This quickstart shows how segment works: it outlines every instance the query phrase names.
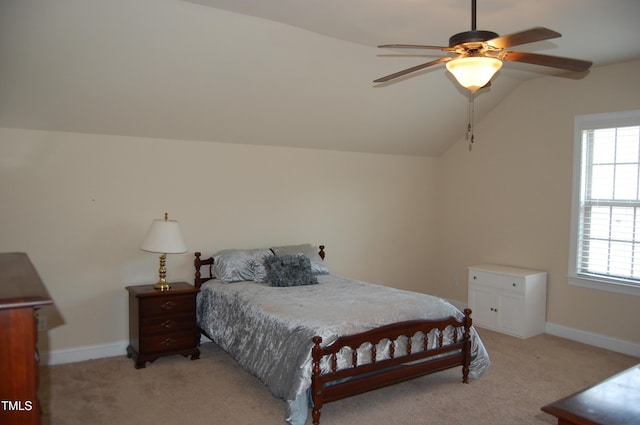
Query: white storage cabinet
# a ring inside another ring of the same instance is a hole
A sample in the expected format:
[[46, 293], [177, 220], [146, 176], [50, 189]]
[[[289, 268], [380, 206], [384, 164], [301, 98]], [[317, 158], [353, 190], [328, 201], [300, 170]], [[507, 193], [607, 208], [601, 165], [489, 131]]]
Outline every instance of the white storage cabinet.
[[546, 272], [489, 264], [469, 267], [468, 302], [471, 310], [474, 325], [522, 338], [527, 338], [544, 332], [546, 321], [546, 294], [547, 276]]

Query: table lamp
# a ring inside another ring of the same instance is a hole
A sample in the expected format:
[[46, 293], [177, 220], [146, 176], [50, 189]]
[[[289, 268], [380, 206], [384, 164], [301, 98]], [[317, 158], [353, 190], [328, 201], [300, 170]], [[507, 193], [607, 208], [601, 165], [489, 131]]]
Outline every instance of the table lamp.
[[169, 220], [166, 212], [163, 219], [154, 219], [150, 227], [145, 236], [140, 248], [146, 252], [160, 253], [159, 264], [159, 279], [154, 288], [162, 291], [171, 289], [166, 280], [166, 269], [165, 264], [166, 258], [166, 254], [175, 254], [188, 252], [179, 228], [177, 220]]

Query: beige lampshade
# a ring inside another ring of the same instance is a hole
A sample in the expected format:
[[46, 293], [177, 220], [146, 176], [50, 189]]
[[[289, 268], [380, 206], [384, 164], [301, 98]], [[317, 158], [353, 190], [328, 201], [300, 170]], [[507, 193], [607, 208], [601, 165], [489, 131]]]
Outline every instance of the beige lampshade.
[[485, 86], [502, 66], [502, 61], [498, 59], [489, 57], [483, 57], [463, 57], [452, 60], [446, 63], [446, 67], [455, 77], [459, 84], [473, 92]]
[[140, 248], [145, 251], [157, 253], [172, 254], [184, 253], [187, 252], [186, 246], [184, 241], [177, 220], [169, 220], [165, 215], [165, 219], [155, 219], [148, 230]]

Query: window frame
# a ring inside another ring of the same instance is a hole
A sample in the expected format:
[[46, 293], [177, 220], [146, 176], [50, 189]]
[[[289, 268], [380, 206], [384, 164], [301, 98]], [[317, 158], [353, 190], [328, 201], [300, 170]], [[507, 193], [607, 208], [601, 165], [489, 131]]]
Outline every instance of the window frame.
[[569, 247], [568, 282], [572, 285], [611, 292], [640, 296], [640, 285], [627, 282], [623, 279], [609, 278], [599, 275], [578, 274], [577, 269], [577, 258], [579, 250], [580, 215], [583, 167], [583, 145], [582, 134], [584, 130], [610, 128], [640, 125], [640, 109], [616, 112], [582, 115], [576, 116], [574, 120], [574, 139], [571, 214], [571, 222]]

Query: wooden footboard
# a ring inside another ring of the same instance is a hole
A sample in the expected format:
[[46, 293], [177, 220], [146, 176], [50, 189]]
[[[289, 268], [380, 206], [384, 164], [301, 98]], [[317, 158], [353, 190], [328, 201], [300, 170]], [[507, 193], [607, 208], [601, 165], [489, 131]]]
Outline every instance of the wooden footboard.
[[[314, 425], [319, 425], [321, 407], [326, 403], [454, 367], [462, 366], [462, 379], [464, 383], [468, 382], [471, 349], [470, 330], [472, 323], [470, 309], [464, 309], [464, 319], [460, 321], [454, 317], [448, 317], [441, 320], [420, 320], [403, 322], [385, 326], [358, 334], [341, 337], [326, 347], [321, 346], [322, 338], [318, 336], [313, 338], [312, 358], [313, 358], [311, 391], [313, 404], [312, 416]], [[337, 353], [344, 349], [350, 350], [352, 354], [351, 367], [337, 369]], [[379, 342], [389, 340], [389, 357], [383, 360], [376, 360], [376, 348]], [[359, 364], [357, 349], [367, 343], [371, 343], [371, 355], [364, 364]], [[396, 352], [396, 343], [399, 338], [406, 338], [407, 351], [399, 356]], [[452, 327], [453, 343], [443, 344], [444, 332], [448, 327]], [[423, 335], [421, 347], [412, 347], [412, 338], [419, 333]], [[322, 373], [321, 362], [328, 361], [330, 371]], [[428, 348], [429, 339], [436, 340], [435, 347]]]

